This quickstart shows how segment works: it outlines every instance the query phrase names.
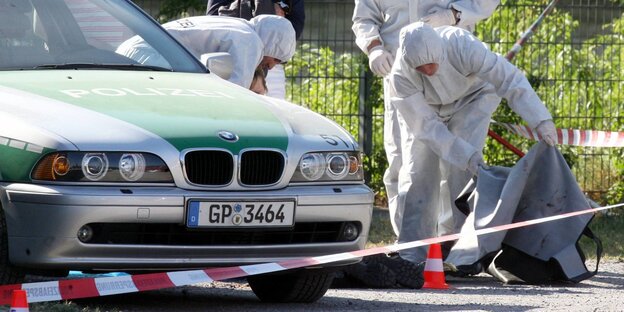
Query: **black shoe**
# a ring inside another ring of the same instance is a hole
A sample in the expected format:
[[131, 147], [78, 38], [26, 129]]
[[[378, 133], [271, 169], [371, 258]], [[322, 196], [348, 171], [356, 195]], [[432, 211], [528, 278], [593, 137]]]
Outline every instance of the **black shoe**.
[[424, 283], [424, 278], [423, 274], [424, 270], [425, 262], [422, 262], [417, 264], [404, 259], [397, 255], [394, 256], [386, 257], [385, 258], [382, 263], [394, 272], [398, 284], [404, 287], [416, 289], [421, 289]]
[[392, 288], [396, 283], [396, 278], [395, 273], [383, 264], [376, 262], [368, 262], [362, 261], [362, 262], [345, 267], [344, 271], [346, 276], [359, 282], [367, 287], [376, 288]]
[[450, 276], [457, 277], [468, 277], [479, 274], [483, 272], [483, 268], [481, 263], [477, 262], [471, 265], [465, 265], [455, 266], [449, 263], [444, 263], [444, 272]]
[[466, 276], [470, 276], [477, 275], [483, 272], [483, 267], [480, 262], [476, 262], [471, 265], [463, 265], [457, 266], [458, 271], [463, 272]]

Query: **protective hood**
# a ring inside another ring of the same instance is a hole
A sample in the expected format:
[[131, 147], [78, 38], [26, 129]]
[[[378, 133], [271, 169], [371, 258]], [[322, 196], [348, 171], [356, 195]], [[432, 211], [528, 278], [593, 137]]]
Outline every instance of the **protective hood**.
[[[253, 73], [262, 60], [265, 45], [257, 34], [252, 24], [243, 19], [223, 16], [195, 16], [166, 23], [162, 25], [172, 35], [189, 49], [199, 60], [205, 53], [224, 52], [229, 53], [235, 61], [233, 65], [233, 72], [228, 80], [245, 88], [249, 88], [253, 79]], [[128, 56], [134, 55], [137, 44], [131, 44], [129, 49], [122, 50], [122, 54]], [[137, 57], [132, 58], [138, 61]]]
[[[400, 59], [393, 82], [394, 87], [398, 96], [405, 97], [411, 95], [418, 91], [423, 92], [427, 103], [437, 105], [451, 104], [475, 90], [482, 87], [484, 83], [473, 76], [467, 75], [466, 67], [460, 55], [461, 51], [471, 48], [464, 46], [464, 40], [459, 39], [470, 35], [466, 31], [450, 26], [433, 28], [426, 24], [418, 22], [405, 27], [402, 31], [400, 46]], [[434, 75], [428, 76], [417, 71], [416, 67], [430, 63], [436, 63], [440, 66]], [[462, 107], [456, 106], [447, 112], [451, 114]]]
[[409, 67], [414, 68], [425, 64], [434, 63], [441, 64], [446, 58], [446, 52], [443, 41], [439, 34], [430, 26], [421, 22], [416, 22], [405, 27], [401, 30], [400, 39], [400, 45], [399, 49], [401, 56], [405, 61]]
[[264, 51], [263, 55], [275, 58], [285, 62], [289, 60], [294, 56], [296, 45], [296, 33], [291, 23], [285, 18], [275, 15], [260, 15], [250, 20], [252, 26], [264, 44]]

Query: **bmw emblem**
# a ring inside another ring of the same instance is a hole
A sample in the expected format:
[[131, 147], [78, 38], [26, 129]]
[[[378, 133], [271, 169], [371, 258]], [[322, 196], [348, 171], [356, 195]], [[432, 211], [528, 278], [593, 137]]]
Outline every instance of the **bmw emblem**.
[[228, 142], [235, 142], [239, 139], [237, 135], [231, 132], [224, 130], [218, 132], [218, 136], [222, 139]]

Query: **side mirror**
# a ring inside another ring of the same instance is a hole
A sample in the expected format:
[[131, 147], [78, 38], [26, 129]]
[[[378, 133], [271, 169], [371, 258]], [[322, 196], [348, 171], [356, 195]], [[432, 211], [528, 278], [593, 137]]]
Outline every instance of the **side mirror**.
[[230, 78], [233, 71], [233, 58], [229, 53], [225, 52], [217, 52], [213, 53], [208, 53], [201, 55], [201, 61], [206, 67], [209, 71], [226, 80]]

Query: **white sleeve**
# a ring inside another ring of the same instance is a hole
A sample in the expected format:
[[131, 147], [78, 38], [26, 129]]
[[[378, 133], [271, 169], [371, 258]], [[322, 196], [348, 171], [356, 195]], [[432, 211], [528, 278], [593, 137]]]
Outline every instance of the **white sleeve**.
[[503, 57], [492, 52], [488, 49], [479, 41], [475, 38], [471, 36], [466, 36], [460, 41], [463, 46], [461, 51], [463, 65], [466, 67], [468, 72], [474, 73], [480, 78], [494, 85], [497, 95], [506, 99], [509, 107], [526, 121], [531, 128], [535, 128], [542, 120], [552, 119], [551, 115], [530, 84], [522, 71], [509, 62]]
[[451, 3], [451, 7], [456, 10], [461, 12], [461, 17], [459, 22], [456, 26], [464, 28], [475, 24], [479, 21], [487, 18], [492, 15], [492, 14], [499, 4], [501, 2], [498, 0], [459, 0]]
[[368, 54], [368, 47], [372, 41], [377, 40], [382, 41], [380, 35], [379, 30], [384, 21], [383, 18], [383, 13], [380, 8], [377, 0], [355, 0], [354, 13], [352, 19], [353, 22], [352, 29], [356, 37], [356, 45], [366, 54]]
[[449, 131], [447, 126], [440, 120], [436, 113], [426, 101], [422, 92], [418, 92], [410, 96], [402, 98], [396, 97], [391, 98], [399, 114], [404, 120], [408, 131], [413, 134], [416, 139], [421, 141], [434, 151], [435, 154], [455, 166], [461, 169], [466, 170], [468, 166], [468, 162], [471, 156], [478, 150], [469, 143]]
[[151, 66], [156, 66], [166, 68], [171, 68], [171, 66], [167, 60], [163, 58], [163, 56], [154, 49], [139, 36], [135, 36], [123, 42], [115, 51], [118, 54], [123, 55], [141, 64]]
[[243, 35], [245, 36], [235, 36], [238, 38], [229, 38], [221, 42], [222, 46], [227, 47], [227, 50], [217, 52], [227, 52], [231, 54], [233, 59], [234, 65], [233, 71], [229, 81], [244, 87], [246, 88], [250, 88], [255, 70], [262, 60], [263, 55], [263, 45], [260, 39], [257, 35], [251, 36]]
[[263, 44], [258, 35], [254, 33], [252, 29], [237, 29], [238, 25], [233, 25], [231, 29], [219, 28], [210, 28], [208, 24], [203, 24], [195, 27], [191, 27], [178, 30], [169, 30], [169, 32], [192, 52], [197, 58], [201, 60], [201, 55], [208, 53], [219, 52], [227, 52], [232, 56], [233, 62], [233, 71], [228, 81], [246, 88], [250, 87], [253, 79], [253, 75], [262, 58], [263, 50]]

